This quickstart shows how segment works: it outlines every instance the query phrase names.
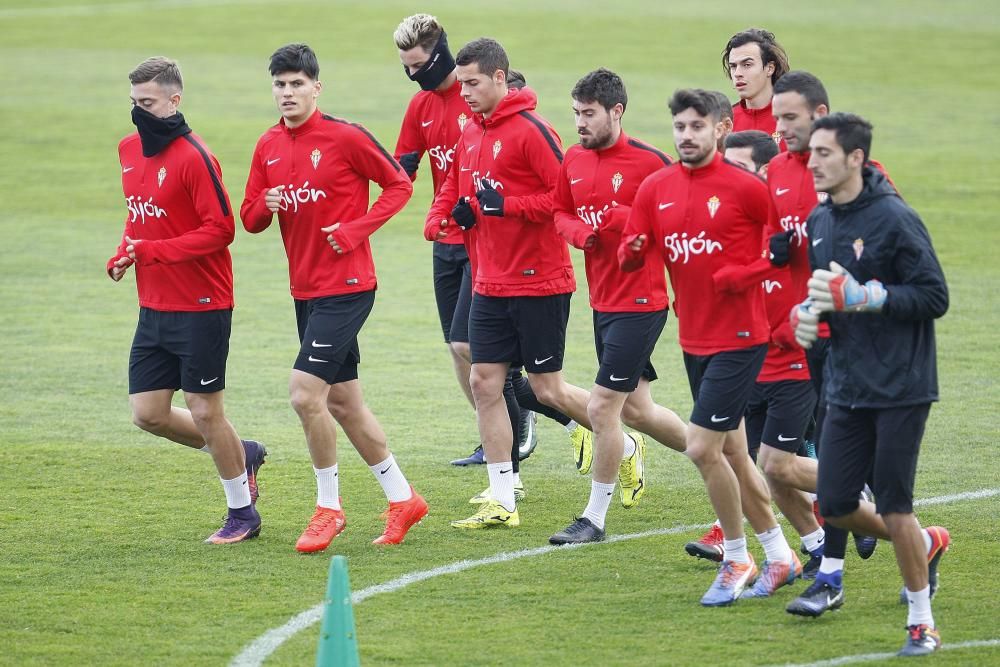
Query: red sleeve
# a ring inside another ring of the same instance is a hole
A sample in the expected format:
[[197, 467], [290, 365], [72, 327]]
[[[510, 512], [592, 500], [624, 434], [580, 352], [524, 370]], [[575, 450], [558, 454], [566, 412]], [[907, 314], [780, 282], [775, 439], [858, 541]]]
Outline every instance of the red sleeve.
[[778, 268], [773, 266], [768, 258], [763, 257], [748, 265], [728, 265], [721, 268], [712, 275], [715, 291], [734, 293], [743, 292], [758, 286], [760, 282], [766, 278], [788, 273], [787, 267]]
[[[393, 157], [398, 161], [403, 154], [418, 152], [418, 160], [422, 158], [426, 150], [423, 139], [419, 131], [416, 109], [418, 99], [416, 95], [409, 103], [403, 118]], [[411, 182], [416, 180], [418, 171], [410, 177]]]
[[244, 228], [251, 233], [260, 233], [269, 227], [273, 218], [273, 212], [268, 209], [264, 201], [264, 194], [269, 188], [265, 175], [261, 153], [262, 141], [259, 141], [252, 157], [250, 171], [245, 189], [244, 199], [241, 206], [240, 216]]
[[108, 261], [106, 265], [106, 270], [109, 276], [110, 276], [116, 262], [123, 257], [129, 257], [126, 251], [127, 243], [124, 236], [129, 235], [130, 228], [130, 224], [127, 216], [124, 229], [120, 243], [116, 250], [115, 254]]
[[555, 226], [559, 234], [572, 246], [579, 249], [584, 249], [587, 240], [595, 236], [595, 231], [583, 223], [575, 212], [575, 206], [569, 181], [566, 162], [562, 163], [553, 194], [553, 209]]
[[186, 161], [182, 175], [198, 219], [201, 223], [197, 228], [173, 238], [151, 241], [145, 240], [135, 245], [136, 262], [142, 264], [172, 264], [196, 259], [222, 250], [232, 243], [235, 233], [234, 219], [229, 198], [222, 184], [221, 169], [216, 159], [194, 143], [195, 154]]
[[[623, 272], [633, 272], [644, 266], [645, 256], [656, 243], [655, 234], [652, 233], [653, 226], [654, 186], [650, 184], [650, 179], [646, 179], [639, 187], [622, 234], [622, 238], [618, 250], [619, 264]], [[635, 253], [629, 246], [640, 235], [646, 235], [646, 241], [640, 251]]]
[[623, 232], [627, 223], [631, 210], [631, 206], [623, 205], [618, 205], [608, 210], [603, 217], [603, 221], [598, 231], [601, 232], [615, 232], [619, 233]]
[[528, 221], [543, 224], [551, 222], [553, 215], [553, 199], [555, 186], [559, 176], [562, 159], [562, 153], [558, 137], [555, 133], [541, 125], [537, 130], [533, 127], [528, 129], [533, 139], [525, 142], [524, 150], [526, 163], [532, 167], [544, 186], [544, 191], [529, 195], [504, 197], [504, 216], [520, 217]]
[[370, 181], [376, 182], [382, 190], [375, 202], [364, 216], [351, 221], [344, 221], [333, 234], [337, 244], [347, 252], [352, 251], [405, 206], [413, 192], [413, 187], [405, 172], [400, 166], [365, 128], [359, 125], [353, 125], [357, 132], [350, 148], [350, 161], [355, 170]]
[[[429, 241], [434, 241], [436, 235], [440, 230], [440, 221], [445, 220], [450, 220], [451, 211], [458, 202], [458, 181], [459, 163], [456, 159], [451, 165], [426, 217], [424, 227], [424, 238]], [[477, 201], [473, 198], [472, 202]]]

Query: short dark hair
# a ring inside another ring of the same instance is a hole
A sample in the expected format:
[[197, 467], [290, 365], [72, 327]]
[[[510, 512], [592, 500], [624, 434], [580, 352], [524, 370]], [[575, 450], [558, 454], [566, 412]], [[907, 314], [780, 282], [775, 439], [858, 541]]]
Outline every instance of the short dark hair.
[[777, 42], [773, 33], [760, 28], [749, 28], [733, 35], [727, 43], [722, 55], [722, 64], [724, 72], [729, 76], [729, 56], [732, 49], [751, 43], [757, 43], [760, 49], [762, 58], [762, 64], [774, 63], [775, 68], [771, 78], [772, 84], [776, 83], [789, 69], [788, 57], [783, 47]]
[[300, 43], [292, 43], [275, 50], [270, 59], [269, 69], [271, 76], [291, 72], [302, 72], [312, 80], [318, 80], [319, 72], [319, 64], [315, 53], [308, 45]]
[[572, 90], [571, 95], [575, 100], [585, 103], [597, 102], [608, 111], [619, 103], [625, 108], [628, 101], [627, 93], [622, 79], [615, 73], [605, 68], [600, 68], [587, 74], [577, 82]]
[[720, 106], [721, 118], [727, 118], [734, 121], [734, 114], [732, 104], [730, 100], [726, 94], [719, 91], [708, 91], [715, 96]]
[[812, 132], [822, 129], [834, 130], [837, 142], [847, 155], [857, 149], [862, 149], [864, 161], [868, 161], [871, 147], [873, 126], [865, 119], [855, 114], [842, 112], [837, 112], [816, 119], [812, 125]]
[[525, 76], [520, 71], [513, 69], [509, 69], [507, 76], [507, 84], [509, 88], [519, 89], [524, 87], [526, 84]]
[[177, 62], [169, 58], [161, 56], [155, 56], [145, 60], [129, 73], [130, 84], [140, 84], [152, 81], [165, 88], [174, 88], [183, 91], [183, 83], [181, 73]]
[[829, 110], [830, 105], [827, 92], [819, 79], [814, 75], [805, 71], [797, 70], [786, 73], [774, 86], [773, 91], [775, 95], [787, 92], [795, 92], [801, 94], [805, 99], [811, 112], [821, 105], [825, 105]]
[[717, 98], [712, 92], [701, 89], [680, 89], [675, 91], [668, 104], [671, 113], [675, 116], [689, 108], [693, 108], [699, 115], [712, 117], [716, 123], [720, 121], [722, 112]]
[[458, 53], [455, 59], [456, 65], [464, 66], [476, 63], [481, 73], [492, 76], [495, 71], [500, 70], [507, 76], [509, 72], [509, 60], [506, 52], [500, 43], [495, 40], [483, 37], [472, 41], [465, 45]]
[[729, 134], [725, 140], [724, 149], [735, 148], [751, 148], [751, 158], [758, 170], [764, 165], [769, 163], [779, 152], [778, 146], [772, 137], [767, 133], [757, 130], [747, 130]]

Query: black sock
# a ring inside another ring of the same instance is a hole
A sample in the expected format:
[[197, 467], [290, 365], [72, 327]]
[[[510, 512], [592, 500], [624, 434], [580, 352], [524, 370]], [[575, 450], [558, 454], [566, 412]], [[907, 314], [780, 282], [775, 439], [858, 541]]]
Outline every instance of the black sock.
[[503, 394], [512, 429], [512, 446], [511, 451], [512, 469], [516, 475], [519, 471], [519, 449], [520, 437], [519, 428], [521, 423], [520, 414], [520, 409], [508, 374], [508, 378], [504, 385]]
[[845, 559], [847, 546], [848, 535], [847, 531], [833, 525], [829, 522], [823, 522], [824, 535], [823, 556], [830, 558]]

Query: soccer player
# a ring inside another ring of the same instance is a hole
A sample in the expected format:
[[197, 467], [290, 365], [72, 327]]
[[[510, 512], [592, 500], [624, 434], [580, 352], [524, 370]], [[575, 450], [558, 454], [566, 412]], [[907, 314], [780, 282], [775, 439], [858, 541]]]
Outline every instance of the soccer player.
[[[819, 503], [823, 518], [842, 527], [892, 541], [908, 601], [907, 637], [899, 656], [930, 654], [942, 645], [931, 611], [931, 598], [937, 586], [937, 567], [951, 540], [946, 528], [935, 526], [922, 529], [913, 512], [913, 489], [919, 449], [931, 403], [938, 400], [934, 320], [944, 315], [949, 305], [948, 288], [929, 235], [919, 216], [905, 203], [882, 173], [868, 163], [873, 126], [855, 114], [833, 113], [813, 122], [808, 166], [814, 178], [816, 190], [828, 193], [828, 200], [815, 208], [808, 218], [809, 258], [813, 270], [808, 299], [791, 311], [796, 339], [806, 348], [817, 340], [820, 317], [829, 323], [831, 333], [826, 382], [827, 411], [818, 472]], [[876, 503], [858, 500], [871, 469]]]
[[774, 85], [789, 69], [788, 58], [782, 46], [777, 42], [773, 33], [759, 28], [750, 28], [733, 35], [727, 43], [722, 55], [722, 65], [740, 99], [733, 107], [733, 131], [756, 129], [769, 133], [784, 151], [785, 146], [777, 132], [771, 106]]
[[717, 150], [723, 153], [725, 152], [725, 140], [734, 130], [734, 115], [732, 105], [727, 96], [723, 93], [719, 91], [709, 91], [716, 97], [719, 102], [721, 110], [722, 135], [717, 142]]
[[[509, 445], [512, 436], [501, 391], [511, 364], [526, 364], [530, 383], [541, 401], [575, 417], [554, 395], [568, 385], [559, 384], [570, 298], [576, 284], [566, 245], [556, 232], [552, 218], [552, 195], [563, 154], [557, 133], [534, 110], [538, 99], [529, 87], [511, 90], [506, 86], [509, 64], [506, 52], [497, 41], [483, 37], [466, 44], [455, 59], [462, 94], [474, 114], [457, 143], [454, 164], [427, 217], [426, 227], [443, 229], [453, 223], [466, 230], [476, 266], [470, 320], [472, 363], [471, 383], [490, 482], [490, 497], [471, 518], [452, 522], [456, 529], [519, 525]], [[587, 392], [577, 389], [572, 395], [577, 413], [585, 416]], [[555, 376], [556, 382], [545, 382], [545, 375]]]
[[[212, 455], [226, 495], [228, 512], [223, 526], [205, 541], [212, 544], [236, 543], [258, 536], [262, 521], [255, 507], [257, 492], [256, 475], [267, 453], [262, 443], [241, 440], [224, 413], [225, 374], [234, 301], [231, 257], [227, 248], [234, 238], [234, 219], [218, 162], [198, 135], [193, 133], [178, 110], [183, 94], [182, 74], [176, 62], [163, 56], [144, 60], [128, 75], [131, 83], [132, 119], [138, 131], [123, 138], [118, 148], [122, 171], [122, 187], [127, 210], [122, 241], [106, 266], [109, 277], [117, 283], [134, 265], [140, 310], [129, 362], [129, 398], [133, 422], [145, 431]], [[187, 409], [173, 407], [170, 400], [178, 389], [183, 390]]]
[[639, 272], [625, 274], [618, 269], [617, 250], [632, 201], [644, 178], [672, 163], [670, 159], [658, 150], [625, 134], [620, 123], [628, 101], [622, 78], [607, 69], [597, 69], [580, 79], [571, 92], [579, 143], [568, 150], [559, 175], [555, 195], [555, 223], [562, 237], [584, 253], [594, 320], [595, 340], [600, 367], [586, 408], [595, 432], [591, 492], [584, 513], [565, 529], [549, 538], [553, 544], [599, 541], [605, 537], [605, 519], [618, 477], [622, 506], [632, 508], [644, 492], [644, 439], [640, 432], [622, 433], [621, 421], [676, 450], [684, 452], [685, 425], [675, 413], [653, 402], [649, 383], [658, 377], [649, 359], [667, 319], [668, 301], [664, 271], [657, 263], [650, 262]]
[[[289, 263], [290, 282], [301, 345], [289, 382], [290, 401], [302, 424], [317, 480], [317, 508], [295, 547], [300, 553], [324, 550], [346, 525], [339, 492], [335, 421], [339, 424], [384, 490], [389, 502], [385, 531], [374, 544], [399, 544], [409, 529], [427, 513], [427, 502], [413, 490], [388, 448], [382, 427], [365, 403], [358, 374], [360, 358], [357, 336], [375, 303], [376, 276], [368, 237], [400, 210], [412, 194], [412, 186], [404, 170], [364, 127], [321, 113], [316, 102], [322, 91], [316, 54], [305, 44], [289, 44], [276, 50], [269, 61], [273, 95], [282, 119], [262, 135], [255, 148], [241, 211], [243, 226], [253, 234], [266, 230], [276, 213]], [[370, 210], [368, 193], [372, 181], [383, 190]]]
[[767, 189], [759, 178], [725, 161], [716, 149], [721, 113], [717, 99], [706, 90], [677, 90], [670, 101], [674, 138], [681, 162], [647, 177], [636, 195], [618, 254], [624, 271], [642, 267], [650, 250], [659, 253], [667, 268], [674, 291], [680, 342], [695, 404], [686, 432], [687, 454], [699, 469], [724, 534], [724, 560], [715, 580], [700, 602], [706, 606], [730, 605], [754, 579], [758, 569], [748, 551], [741, 521], [745, 514], [767, 554], [761, 575], [772, 587], [793, 581], [801, 572], [801, 565], [788, 545], [773, 514], [766, 485], [750, 459], [742, 423], [747, 401], [766, 353], [769, 330], [761, 291], [752, 289], [734, 295], [717, 287], [715, 275], [731, 267], [746, 267], [759, 257], [767, 214]]
[[746, 130], [726, 135], [723, 151], [725, 159], [761, 177], [766, 180], [769, 162], [779, 153], [777, 146], [769, 134], [757, 130]]

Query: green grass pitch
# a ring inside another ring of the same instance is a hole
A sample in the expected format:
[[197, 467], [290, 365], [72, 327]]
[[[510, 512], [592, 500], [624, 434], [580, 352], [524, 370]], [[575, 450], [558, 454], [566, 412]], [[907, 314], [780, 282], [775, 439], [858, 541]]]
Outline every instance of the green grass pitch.
[[[385, 497], [342, 438], [341, 476], [349, 527], [324, 556], [300, 557], [292, 547], [314, 505], [314, 482], [298, 421], [287, 403], [287, 376], [297, 346], [285, 262], [276, 227], [257, 237], [238, 231], [233, 251], [237, 300], [228, 375], [228, 414], [242, 435], [266, 441], [271, 454], [261, 474], [261, 539], [229, 549], [200, 544], [219, 524], [224, 502], [210, 459], [141, 432], [130, 424], [126, 395], [127, 356], [137, 312], [132, 278], [115, 286], [103, 270], [121, 232], [123, 210], [115, 145], [130, 130], [127, 71], [148, 55], [179, 58], [187, 81], [182, 112], [219, 157], [230, 195], [238, 208], [255, 140], [276, 119], [266, 66], [271, 51], [289, 41], [308, 41], [321, 57], [324, 111], [363, 123], [390, 148], [414, 85], [403, 77], [391, 36], [400, 19], [419, 10], [439, 15], [455, 48], [481, 34], [498, 38], [540, 96], [540, 109], [569, 145], [574, 138], [569, 91], [579, 77], [600, 65], [618, 71], [630, 89], [626, 131], [673, 153], [665, 101], [677, 87], [698, 86], [732, 92], [720, 66], [720, 51], [729, 35], [752, 24], [771, 28], [788, 50], [792, 65], [820, 75], [836, 109], [858, 112], [875, 123], [874, 153], [930, 229], [951, 287], [951, 309], [937, 327], [942, 401], [932, 409], [918, 472], [918, 498], [1000, 487], [998, 395], [1000, 101], [995, 70], [1000, 50], [1000, 8], [982, 1], [848, 1], [835, 3], [639, 2], [282, 2], [207, 0], [0, 0], [0, 156], [0, 665], [224, 665], [266, 630], [321, 602], [330, 554], [347, 555], [355, 590], [449, 563], [540, 546], [583, 509], [590, 484], [573, 468], [566, 434], [554, 423], [540, 422], [540, 446], [523, 471], [528, 493], [520, 529], [469, 535], [446, 525], [470, 512], [465, 500], [486, 486], [485, 471], [446, 465], [477, 442], [474, 419], [454, 380], [433, 305], [429, 246], [420, 231], [431, 193], [426, 163], [409, 206], [374, 237], [381, 289], [363, 338], [362, 381], [403, 469], [431, 504], [431, 514], [400, 549], [373, 548]], [[848, 555], [846, 607], [813, 622], [787, 615], [783, 607], [804, 585], [727, 609], [702, 609], [697, 600], [714, 576], [709, 564], [686, 557], [681, 546], [699, 532], [691, 531], [545, 554], [442, 576], [361, 602], [355, 608], [363, 665], [765, 665], [894, 650], [902, 643], [905, 612], [896, 602], [900, 579], [888, 544], [866, 563]], [[944, 560], [934, 611], [946, 644], [997, 638], [1000, 502], [994, 497], [925, 507], [919, 518], [950, 527], [955, 546]], [[608, 531], [617, 535], [710, 522], [713, 515], [694, 465], [664, 449], [650, 448], [648, 494], [634, 511], [611, 508]], [[567, 380], [589, 387], [596, 368], [581, 257], [575, 252], [580, 289], [574, 299], [566, 355]], [[655, 397], [686, 417], [691, 406], [672, 321], [657, 347]], [[313, 663], [318, 625], [280, 646], [267, 664], [298, 665]], [[1000, 664], [1000, 647], [941, 651], [934, 664]]]

